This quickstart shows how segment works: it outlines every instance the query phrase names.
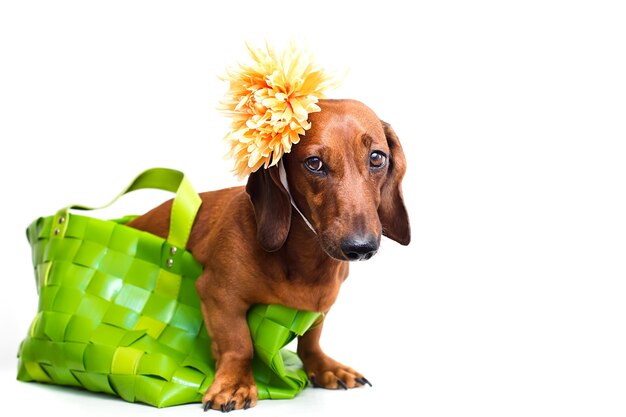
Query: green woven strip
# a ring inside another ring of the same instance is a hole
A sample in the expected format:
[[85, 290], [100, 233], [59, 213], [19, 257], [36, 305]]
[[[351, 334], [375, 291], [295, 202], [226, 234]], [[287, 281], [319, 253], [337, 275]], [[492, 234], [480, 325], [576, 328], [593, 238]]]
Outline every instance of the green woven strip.
[[[122, 196], [130, 192], [142, 189], [159, 189], [176, 193], [172, 207], [168, 240], [171, 244], [179, 248], [185, 248], [189, 236], [197, 213], [201, 204], [201, 200], [186, 176], [180, 171], [164, 168], [153, 168], [142, 173], [123, 191], [109, 203], [100, 207], [92, 207], [81, 205], [73, 205], [59, 211], [51, 223], [55, 224], [55, 234], [63, 236], [67, 227], [64, 221], [70, 209], [82, 210], [86, 211], [109, 207], [113, 204]], [[105, 224], [100, 226], [106, 228], [112, 226]]]
[[[93, 391], [110, 393], [132, 402], [136, 401], [162, 407], [201, 401], [202, 396], [214, 379], [215, 362], [211, 355], [211, 342], [206, 332], [195, 287], [195, 281], [203, 268], [184, 247], [189, 233], [179, 234], [177, 243], [125, 226], [127, 219], [107, 221], [74, 214], [64, 210], [53, 216], [38, 219], [27, 228], [27, 235], [31, 245], [39, 298], [38, 312], [19, 350], [18, 379], [80, 387]], [[307, 385], [307, 377], [296, 354], [281, 349], [298, 335], [303, 334], [319, 317], [318, 313], [298, 311], [281, 306], [257, 305], [249, 311], [248, 320], [255, 350], [253, 373], [258, 386], [260, 399], [293, 397]], [[160, 186], [153, 175], [128, 187]], [[192, 204], [181, 204], [182, 210], [188, 212]], [[193, 219], [182, 223], [191, 227]], [[168, 188], [176, 190], [177, 185], [169, 184]]]

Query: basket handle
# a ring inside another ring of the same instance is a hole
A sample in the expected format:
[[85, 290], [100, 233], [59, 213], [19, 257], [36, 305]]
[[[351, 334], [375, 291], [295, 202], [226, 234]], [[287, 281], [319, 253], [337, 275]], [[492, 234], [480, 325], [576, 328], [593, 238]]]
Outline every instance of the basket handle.
[[166, 168], [153, 168], [145, 171], [137, 176], [130, 185], [109, 203], [100, 207], [91, 207], [80, 205], [68, 206], [57, 213], [58, 218], [65, 216], [70, 209], [83, 210], [91, 210], [102, 209], [111, 206], [122, 196], [130, 192], [141, 189], [159, 189], [176, 193], [171, 209], [170, 222], [170, 227], [167, 241], [173, 245], [181, 248], [185, 248], [197, 213], [201, 205], [202, 201], [183, 172]]

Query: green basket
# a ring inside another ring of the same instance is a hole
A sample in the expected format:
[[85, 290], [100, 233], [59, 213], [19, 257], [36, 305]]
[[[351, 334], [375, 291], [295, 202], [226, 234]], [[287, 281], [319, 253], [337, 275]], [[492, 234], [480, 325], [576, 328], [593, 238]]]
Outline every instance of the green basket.
[[[205, 328], [194, 281], [202, 273], [202, 267], [185, 248], [188, 237], [201, 201], [182, 172], [156, 167], [143, 173], [120, 195], [139, 189], [154, 188], [176, 192], [171, 214], [170, 233], [166, 239], [126, 226], [132, 217], [109, 221], [71, 213], [70, 209], [91, 210], [82, 206], [73, 206], [60, 210], [56, 215], [37, 219], [26, 230], [31, 245], [39, 298], [38, 312], [19, 350], [18, 379], [79, 387], [92, 391], [110, 393], [131, 402], [141, 402], [159, 407], [199, 402], [214, 378], [215, 362], [211, 355], [211, 343]], [[255, 350], [252, 367], [260, 399], [291, 399], [307, 385], [307, 377], [296, 354], [282, 348], [297, 336], [305, 333], [320, 317], [319, 313], [296, 310], [277, 305], [256, 305], [248, 313], [248, 322]]]

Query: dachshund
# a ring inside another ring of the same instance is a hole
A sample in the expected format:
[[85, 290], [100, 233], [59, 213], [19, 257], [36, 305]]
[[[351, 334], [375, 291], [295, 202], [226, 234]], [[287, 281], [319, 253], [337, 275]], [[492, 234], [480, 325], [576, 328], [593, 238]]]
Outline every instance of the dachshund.
[[[341, 284], [348, 277], [349, 261], [368, 260], [378, 251], [381, 234], [405, 246], [411, 241], [409, 221], [402, 195], [401, 182], [406, 170], [406, 161], [399, 139], [390, 125], [380, 120], [369, 107], [355, 100], [319, 100], [320, 112], [310, 114], [311, 127], [303, 138], [277, 165], [257, 170], [249, 176], [246, 185], [201, 194], [202, 204], [192, 229], [187, 248], [205, 268], [196, 283], [206, 327], [212, 340], [212, 352], [217, 364], [215, 378], [203, 398], [204, 409], [246, 409], [257, 404], [258, 394], [251, 370], [253, 347], [247, 323], [247, 311], [254, 304], [280, 304], [296, 309], [327, 313], [335, 301]], [[298, 339], [297, 352], [313, 385], [330, 389], [351, 388], [370, 383], [363, 375], [327, 356], [320, 347], [319, 341], [324, 323], [311, 329]], [[131, 226], [166, 238], [169, 228], [171, 200], [132, 221]]]

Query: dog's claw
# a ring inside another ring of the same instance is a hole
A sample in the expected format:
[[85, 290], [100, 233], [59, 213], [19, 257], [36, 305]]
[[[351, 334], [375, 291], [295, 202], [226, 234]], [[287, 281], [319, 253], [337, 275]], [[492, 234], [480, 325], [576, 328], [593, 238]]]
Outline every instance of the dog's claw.
[[250, 408], [251, 403], [251, 399], [247, 399], [245, 402], [243, 409], [246, 410], [249, 408]]
[[220, 408], [222, 413], [227, 413], [231, 411], [235, 408], [236, 404], [236, 402], [234, 401], [229, 402], [231, 403], [226, 404], [222, 404]]
[[204, 412], [206, 412], [211, 409], [212, 403], [212, 401], [207, 401], [204, 406]]
[[339, 379], [337, 379], [337, 382], [339, 386], [345, 390], [348, 390], [348, 388], [346, 384], [343, 380]]
[[319, 386], [316, 381], [316, 379], [314, 375], [312, 375], [311, 377], [310, 375], [310, 380], [312, 385], [314, 388], [318, 388]]
[[371, 388], [372, 384], [365, 378], [355, 378], [355, 381], [362, 385], [366, 385], [366, 384], [370, 386]]

